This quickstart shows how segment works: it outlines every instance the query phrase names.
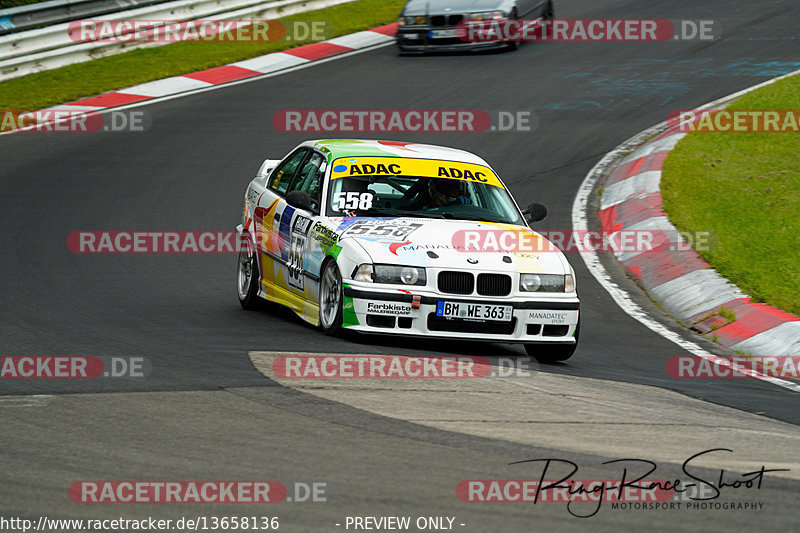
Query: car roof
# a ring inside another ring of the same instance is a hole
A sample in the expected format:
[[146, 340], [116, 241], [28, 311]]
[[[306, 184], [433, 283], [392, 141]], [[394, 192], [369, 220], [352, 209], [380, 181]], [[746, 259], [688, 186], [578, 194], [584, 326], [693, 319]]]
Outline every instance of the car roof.
[[395, 157], [442, 160], [477, 164], [489, 167], [487, 163], [480, 157], [464, 150], [434, 145], [397, 141], [346, 139], [309, 140], [304, 145], [311, 146], [331, 155], [331, 160], [343, 157]]

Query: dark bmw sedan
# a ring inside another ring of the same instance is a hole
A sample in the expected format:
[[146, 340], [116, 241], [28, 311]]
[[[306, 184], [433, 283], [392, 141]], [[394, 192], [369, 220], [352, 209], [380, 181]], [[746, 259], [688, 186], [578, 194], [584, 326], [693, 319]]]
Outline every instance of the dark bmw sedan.
[[398, 21], [397, 43], [401, 53], [470, 50], [502, 47], [515, 48], [519, 44], [515, 41], [494, 40], [490, 41], [467, 41], [459, 37], [457, 30], [458, 23], [501, 21], [513, 19], [548, 19], [554, 16], [553, 0], [409, 0], [404, 7]]

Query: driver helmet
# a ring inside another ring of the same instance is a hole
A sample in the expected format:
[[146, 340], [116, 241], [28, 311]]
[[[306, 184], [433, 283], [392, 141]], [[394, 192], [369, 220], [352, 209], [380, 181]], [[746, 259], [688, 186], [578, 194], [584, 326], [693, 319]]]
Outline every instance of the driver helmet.
[[462, 203], [469, 203], [463, 182], [454, 179], [440, 178], [432, 178], [428, 184], [428, 191], [432, 200], [439, 205], [446, 205], [458, 200]]

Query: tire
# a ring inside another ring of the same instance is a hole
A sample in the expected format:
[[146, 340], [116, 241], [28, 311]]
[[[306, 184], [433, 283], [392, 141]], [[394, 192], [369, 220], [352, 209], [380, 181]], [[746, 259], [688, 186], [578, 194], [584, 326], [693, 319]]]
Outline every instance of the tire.
[[544, 364], [566, 361], [573, 355], [577, 348], [580, 334], [580, 318], [576, 326], [575, 338], [576, 342], [573, 344], [525, 344], [525, 349], [529, 356]]
[[341, 330], [343, 319], [343, 287], [341, 275], [335, 260], [329, 260], [324, 266], [320, 277], [319, 294], [319, 325], [326, 335], [335, 335]]
[[542, 16], [543, 19], [550, 20], [554, 18], [555, 17], [554, 8], [552, 1], [550, 1], [548, 6], [544, 12]]
[[254, 248], [253, 243], [248, 234], [242, 234], [240, 237], [240, 250], [238, 258], [237, 275], [237, 294], [241, 307], [247, 310], [252, 310], [258, 308], [260, 304], [258, 293], [258, 281], [260, 278], [257, 259]]
[[[508, 41], [506, 44], [506, 51], [516, 51], [520, 45], [520, 41]], [[518, 18], [518, 14], [515, 8], [510, 15], [509, 19], [514, 20]]]

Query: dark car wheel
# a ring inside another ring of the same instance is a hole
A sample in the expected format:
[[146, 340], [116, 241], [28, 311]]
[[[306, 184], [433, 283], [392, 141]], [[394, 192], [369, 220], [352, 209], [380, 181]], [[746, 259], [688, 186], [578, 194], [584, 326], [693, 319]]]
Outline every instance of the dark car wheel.
[[334, 335], [340, 331], [343, 321], [342, 301], [343, 287], [341, 274], [335, 261], [330, 259], [324, 266], [320, 280], [319, 291], [319, 324], [322, 330], [328, 335]]
[[[506, 49], [510, 51], [514, 51], [518, 49], [520, 45], [520, 42], [515, 40], [516, 41], [508, 41], [506, 44]], [[511, 13], [509, 19], [514, 20], [518, 19], [518, 13], [515, 8]]]
[[240, 250], [238, 258], [237, 279], [237, 293], [240, 304], [243, 308], [249, 310], [256, 309], [259, 305], [258, 290], [259, 276], [257, 259], [252, 240], [247, 234], [240, 235]]
[[554, 8], [552, 1], [549, 3], [542, 16], [543, 19], [548, 19], [546, 20], [552, 19], [555, 17]]

